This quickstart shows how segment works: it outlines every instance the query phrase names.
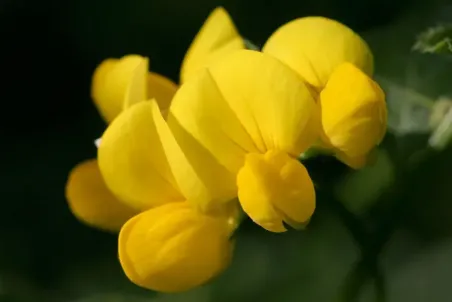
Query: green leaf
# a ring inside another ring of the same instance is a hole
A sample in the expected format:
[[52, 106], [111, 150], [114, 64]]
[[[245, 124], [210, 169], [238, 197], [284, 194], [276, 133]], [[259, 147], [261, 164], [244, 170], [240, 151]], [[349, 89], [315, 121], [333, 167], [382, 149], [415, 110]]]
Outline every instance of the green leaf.
[[452, 54], [452, 24], [442, 24], [437, 26], [431, 27], [422, 32], [418, 37], [416, 42], [413, 46], [412, 50], [424, 53], [431, 53]]

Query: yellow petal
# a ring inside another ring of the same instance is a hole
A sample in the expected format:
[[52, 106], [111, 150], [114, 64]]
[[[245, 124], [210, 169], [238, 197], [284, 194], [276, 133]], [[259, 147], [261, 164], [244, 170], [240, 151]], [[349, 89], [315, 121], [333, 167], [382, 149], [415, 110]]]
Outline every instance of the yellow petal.
[[167, 78], [157, 73], [149, 72], [147, 79], [147, 99], [155, 99], [157, 102], [162, 112], [165, 112], [169, 107], [172, 99], [177, 90], [177, 86], [174, 82]]
[[283, 221], [289, 224], [294, 224], [298, 225], [307, 223], [314, 212], [315, 208], [315, 192], [313, 184], [306, 169], [301, 163], [282, 152], [278, 151], [269, 151], [265, 155], [259, 154], [248, 154], [246, 158], [245, 164], [238, 174], [237, 179], [239, 199], [243, 209], [250, 217], [252, 220], [266, 229], [273, 232], [282, 232], [286, 231]]
[[340, 64], [344, 62], [349, 62], [354, 64], [368, 74], [371, 75], [373, 71], [373, 57], [368, 46], [362, 38], [346, 26], [336, 21], [322, 17], [306, 17], [291, 21], [277, 29], [271, 36], [263, 47], [263, 52], [272, 55], [288, 65], [296, 71], [310, 84], [318, 90], [322, 89], [325, 85], [334, 69]]
[[146, 59], [141, 59], [137, 61], [137, 62], [131, 73], [126, 87], [126, 91], [123, 100], [123, 110], [124, 110], [137, 103], [143, 101], [148, 100], [147, 95], [147, 88], [148, 60]]
[[137, 214], [136, 211], [128, 207], [121, 202], [109, 191], [104, 182], [99, 170], [97, 160], [93, 159], [82, 162], [77, 165], [70, 173], [66, 186], [66, 196], [70, 208], [73, 214], [81, 221], [91, 226], [110, 231], [118, 232], [124, 223], [133, 216]]
[[[173, 100], [168, 118], [168, 124], [182, 149], [204, 186], [209, 191], [208, 195], [212, 198], [204, 198], [193, 195], [203, 193], [202, 190], [193, 190], [182, 178], [180, 186], [189, 200], [193, 200], [201, 210], [208, 211], [216, 203], [222, 203], [236, 197], [235, 172], [242, 165], [244, 156], [247, 150], [256, 150], [252, 141], [224, 100], [211, 76], [207, 71], [204, 71], [180, 87]], [[216, 157], [212, 155], [211, 151], [221, 155]], [[201, 203], [203, 199], [207, 204]]]
[[119, 198], [131, 206], [138, 209], [146, 209], [166, 203], [185, 199], [180, 193], [168, 162], [167, 153], [162, 142], [167, 132], [162, 132], [167, 126], [155, 101], [145, 101], [136, 104], [121, 113], [109, 126], [102, 137], [102, 142], [98, 149], [98, 157], [100, 169], [107, 185]]
[[144, 78], [146, 77], [148, 63], [148, 59], [137, 55], [129, 55], [117, 60], [109, 59], [100, 64], [94, 73], [92, 84], [92, 96], [95, 103], [102, 116], [107, 122], [111, 122], [122, 110], [126, 92], [133, 78], [136, 71], [136, 68], [144, 65], [146, 67], [138, 69], [141, 71], [146, 70], [146, 73], [140, 75]]
[[[185, 129], [189, 131], [189, 135], [193, 136], [204, 147], [215, 154], [219, 154], [217, 161], [232, 173], [234, 173], [242, 166], [244, 155], [248, 152], [258, 152], [251, 138], [241, 124], [237, 117], [223, 97], [211, 75], [206, 69], [196, 77], [182, 86], [174, 98], [170, 114], [168, 118], [168, 122], [171, 128], [179, 123]], [[183, 144], [186, 140], [182, 138], [178, 140]]]
[[119, 256], [121, 264], [128, 278], [137, 285], [160, 292], [179, 292], [188, 290], [206, 283], [219, 274], [228, 267], [232, 256], [233, 242], [229, 240], [230, 232], [224, 220], [218, 219], [203, 215], [189, 207], [187, 203], [181, 202], [164, 205], [147, 211], [140, 214], [128, 221], [120, 232], [119, 241]]
[[385, 96], [379, 85], [350, 63], [344, 63], [337, 68], [333, 73], [324, 90], [321, 92], [320, 99], [322, 115], [322, 123], [325, 134], [324, 140], [325, 144], [337, 152], [337, 157], [355, 169], [361, 167], [365, 164], [367, 155], [374, 147], [380, 143], [384, 136], [386, 131], [387, 115]]
[[101, 62], [96, 68], [93, 74], [92, 79], [91, 92], [91, 96], [95, 103], [99, 108], [105, 98], [105, 81], [107, 77], [111, 72], [111, 71], [116, 65], [119, 60], [117, 59], [110, 58]]
[[[296, 156], [305, 151], [313, 142], [317, 140], [320, 127], [319, 114], [319, 107], [309, 89], [295, 72], [271, 56], [253, 50], [240, 50], [220, 61], [209, 69], [222, 95], [245, 129], [252, 139], [256, 147], [261, 153], [270, 150], [280, 150]], [[219, 119], [223, 112], [217, 109], [209, 113]]]
[[230, 17], [224, 8], [218, 7], [211, 13], [194, 39], [186, 54], [182, 64], [180, 78], [181, 83], [183, 83], [199, 71], [210, 64], [220, 59], [224, 56], [236, 50], [245, 48], [243, 39], [241, 38]]

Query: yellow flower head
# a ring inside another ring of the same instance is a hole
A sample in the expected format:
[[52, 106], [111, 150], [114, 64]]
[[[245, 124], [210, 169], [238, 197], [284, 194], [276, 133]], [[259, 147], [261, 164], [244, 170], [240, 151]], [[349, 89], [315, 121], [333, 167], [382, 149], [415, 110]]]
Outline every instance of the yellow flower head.
[[380, 143], [386, 133], [387, 115], [385, 96], [379, 85], [352, 64], [348, 63], [344, 63], [335, 69], [325, 87], [320, 94], [320, 100], [323, 131], [324, 131], [323, 140], [324, 146], [334, 151], [337, 157], [352, 168], [359, 168], [365, 165], [369, 153], [374, 147]]
[[305, 17], [290, 22], [280, 27], [268, 40], [263, 48], [263, 52], [273, 56], [285, 63], [294, 70], [320, 94], [321, 118], [323, 129], [322, 141], [323, 147], [333, 151], [337, 158], [353, 168], [359, 168], [365, 165], [369, 152], [381, 142], [386, 130], [386, 107], [384, 94], [378, 84], [368, 77], [372, 75], [373, 69], [373, 57], [370, 50], [365, 41], [349, 28], [339, 22], [322, 17]]
[[[200, 209], [208, 211], [212, 206], [230, 201], [238, 195], [243, 209], [254, 221], [270, 231], [280, 232], [285, 230], [283, 223], [305, 223], [313, 213], [315, 205], [315, 195], [312, 182], [305, 168], [296, 158], [317, 140], [320, 128], [319, 107], [309, 89], [294, 71], [270, 56], [259, 52], [247, 50], [238, 50], [183, 84], [174, 97], [168, 118], [168, 124], [195, 171], [208, 190], [185, 190]], [[179, 186], [186, 186], [183, 181]]]
[[243, 49], [245, 48], [244, 40], [242, 38], [239, 34], [230, 17], [224, 8], [218, 7], [211, 13], [194, 39], [186, 54], [181, 67], [180, 76], [180, 82], [183, 83], [188, 79], [210, 64], [220, 59], [224, 56], [236, 50]]
[[[136, 103], [121, 113], [109, 126], [103, 135], [98, 151], [99, 166], [105, 182], [111, 191], [129, 206], [143, 212], [123, 225], [119, 239], [120, 261], [128, 277], [138, 285], [154, 290], [170, 292], [186, 290], [207, 281], [227, 267], [232, 251], [232, 244], [229, 240], [232, 231], [237, 227], [237, 207], [222, 207], [210, 217], [195, 211], [186, 200], [192, 196], [185, 194], [186, 190], [194, 191], [204, 188], [176, 141], [161, 114], [157, 103], [153, 100]], [[184, 181], [184, 186], [179, 185]]]
[[306, 81], [319, 92], [326, 84], [331, 74], [339, 64], [346, 62], [350, 62], [369, 75], [372, 75], [373, 69], [373, 57], [368, 46], [362, 38], [346, 26], [336, 21], [322, 17], [304, 17], [292, 21], [278, 28], [270, 37], [263, 48], [263, 52], [274, 56], [293, 69]]
[[[167, 109], [176, 90], [176, 85], [163, 76], [148, 71], [148, 59], [137, 55], [129, 55], [119, 59], [108, 59], [101, 63], [94, 73], [92, 85], [92, 97], [99, 110], [106, 120], [110, 122], [124, 109], [138, 102], [144, 101], [149, 97], [158, 98], [160, 106]], [[70, 173], [66, 186], [66, 196], [71, 210], [78, 219], [91, 226], [111, 231], [119, 231], [120, 227], [130, 218], [137, 213], [138, 209], [130, 207], [116, 197], [107, 187], [100, 173], [97, 160], [93, 159], [78, 164]]]
[[[138, 102], [152, 99], [156, 100], [165, 118], [173, 96], [177, 89], [177, 85], [164, 76], [149, 71], [149, 59], [138, 55], [127, 55], [119, 59], [110, 58], [105, 60], [96, 68], [92, 79], [91, 96], [102, 117], [110, 124], [122, 111]], [[113, 215], [116, 211], [101, 210], [111, 207], [111, 209], [122, 209], [124, 201], [120, 201], [107, 188], [100, 175], [97, 161], [93, 160], [76, 167], [72, 170], [66, 188], [67, 196], [70, 206], [76, 217], [90, 225], [109, 230], [117, 230], [134, 211], [130, 208], [122, 213], [129, 213], [120, 218]], [[187, 53], [181, 68], [181, 80], [185, 79], [232, 51], [243, 48], [244, 44], [229, 16], [221, 6], [213, 11], [194, 40]], [[135, 210], [142, 209], [139, 205]], [[211, 198], [205, 194], [206, 199]]]
[[119, 256], [123, 269], [130, 280], [140, 286], [162, 292], [178, 292], [188, 290], [205, 283], [220, 273], [230, 264], [233, 248], [233, 241], [229, 240], [230, 232], [224, 221], [199, 213], [190, 207], [188, 203], [181, 203], [171, 203], [142, 213], [127, 222], [121, 230], [119, 238]]

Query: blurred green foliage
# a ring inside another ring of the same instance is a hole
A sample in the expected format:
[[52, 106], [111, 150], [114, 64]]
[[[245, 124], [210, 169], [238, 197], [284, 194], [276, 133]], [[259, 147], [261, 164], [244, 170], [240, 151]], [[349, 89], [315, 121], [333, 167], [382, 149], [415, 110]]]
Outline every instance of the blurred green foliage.
[[[434, 53], [426, 54], [410, 51], [422, 31], [441, 22], [448, 24], [452, 8], [444, 1], [364, 1], [342, 0], [278, 1], [163, 1], [141, 0], [129, 1], [85, 0], [36, 2], [21, 0], [0, 3], [1, 65], [6, 78], [2, 86], [4, 116], [1, 129], [4, 159], [1, 182], [0, 239], [0, 302], [90, 302], [151, 301], [155, 302], [266, 301], [411, 301], [447, 302], [451, 300], [452, 256], [452, 152], [448, 143], [437, 149], [428, 144], [433, 130], [429, 118], [437, 100], [451, 95], [452, 60], [448, 55]], [[69, 212], [64, 197], [64, 188], [68, 172], [75, 164], [96, 154], [93, 139], [99, 137], [105, 127], [89, 98], [90, 77], [94, 68], [102, 59], [132, 53], [149, 55], [153, 70], [177, 79], [179, 66], [188, 45], [211, 9], [220, 4], [229, 10], [243, 35], [257, 45], [262, 45], [268, 35], [280, 25], [294, 18], [309, 15], [322, 15], [338, 19], [361, 33], [373, 49], [376, 62], [376, 77], [386, 92], [389, 111], [389, 132], [379, 151], [375, 164], [359, 172], [351, 171], [332, 159], [321, 157], [308, 160], [307, 165], [318, 189], [318, 208], [308, 228], [301, 232], [293, 231], [279, 235], [271, 234], [246, 221], [237, 236], [237, 248], [231, 268], [222, 276], [205, 286], [184, 294], [164, 295], [143, 290], [130, 283], [123, 274], [117, 260], [116, 236], [91, 229], [79, 223]], [[440, 39], [425, 40], [435, 48], [448, 42]]]
[[413, 50], [418, 51], [424, 53], [443, 53], [448, 54], [452, 53], [452, 24], [442, 24], [437, 26], [428, 28], [424, 32], [420, 33], [415, 44], [413, 46]]

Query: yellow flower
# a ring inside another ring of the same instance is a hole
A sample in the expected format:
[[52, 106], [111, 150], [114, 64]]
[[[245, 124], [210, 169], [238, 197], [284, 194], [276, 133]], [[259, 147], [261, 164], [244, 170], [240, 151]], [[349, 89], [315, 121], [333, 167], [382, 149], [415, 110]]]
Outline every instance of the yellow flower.
[[105, 182], [111, 191], [129, 206], [144, 211], [127, 222], [121, 230], [119, 238], [119, 255], [122, 266], [129, 279], [139, 285], [153, 290], [169, 292], [183, 291], [208, 281], [228, 266], [231, 257], [233, 244], [229, 238], [237, 226], [238, 209], [232, 205], [228, 207], [218, 207], [217, 211], [210, 216], [202, 214], [191, 207], [187, 200], [190, 196], [185, 195], [179, 182], [184, 182], [184, 189], [194, 191], [204, 187], [180, 148], [161, 114], [156, 102], [152, 100], [137, 103], [121, 113], [109, 126], [102, 137], [102, 142], [98, 150], [99, 165]]
[[325, 87], [321, 92], [320, 97], [320, 101], [322, 116], [322, 124], [324, 133], [323, 137], [323, 146], [335, 152], [337, 158], [353, 168], [361, 168], [366, 164], [367, 158], [372, 149], [381, 142], [386, 132], [387, 116], [387, 112], [384, 93], [378, 85], [352, 64], [348, 63], [343, 63], [337, 67], [330, 77]]
[[[204, 215], [188, 207], [184, 191], [199, 192], [199, 200], [211, 198], [205, 184], [199, 180], [177, 145], [165, 122], [162, 122], [177, 86], [165, 77], [148, 71], [148, 59], [137, 55], [129, 55], [119, 59], [106, 59], [94, 72], [92, 84], [92, 97], [100, 113], [108, 123], [113, 122], [103, 136], [99, 151], [99, 162], [92, 160], [82, 163], [72, 170], [65, 191], [71, 209], [76, 217], [89, 225], [116, 232], [123, 225], [119, 240], [120, 260], [127, 275], [133, 282], [148, 288], [161, 291], [182, 291], [206, 282], [227, 267], [231, 257], [233, 244], [229, 239], [231, 233], [237, 226], [238, 208], [233, 204], [211, 208], [211, 216]], [[209, 17], [192, 44], [183, 62], [181, 78], [186, 79], [228, 53], [244, 47], [243, 43], [229, 17], [222, 8], [218, 8]], [[184, 181], [184, 190], [179, 189], [178, 182]], [[143, 212], [130, 220], [124, 225], [127, 220], [139, 212]], [[180, 172], [173, 175], [174, 170]]]
[[352, 63], [366, 73], [371, 76], [373, 72], [373, 56], [368, 46], [360, 36], [344, 25], [336, 21], [322, 17], [304, 17], [292, 21], [278, 28], [270, 37], [264, 46], [262, 51], [275, 57], [293, 69], [307, 82], [319, 91], [325, 86], [330, 76], [337, 66], [345, 62]]
[[373, 71], [373, 57], [367, 44], [359, 36], [346, 26], [336, 21], [321, 17], [305, 17], [290, 22], [280, 27], [268, 40], [263, 48], [263, 52], [276, 57], [294, 70], [320, 94], [321, 116], [323, 131], [321, 147], [329, 152], [333, 152], [337, 158], [353, 168], [361, 168], [366, 164], [367, 158], [372, 149], [380, 143], [386, 131], [386, 106], [384, 94], [379, 86], [370, 77]]
[[[166, 78], [162, 76], [148, 71], [148, 59], [137, 55], [129, 55], [119, 59], [107, 59], [99, 65], [94, 73], [92, 81], [92, 97], [97, 107], [107, 122], [111, 121], [126, 107], [149, 98], [155, 97], [159, 100], [162, 107], [167, 108], [176, 90], [176, 85]], [[126, 205], [110, 192], [102, 179], [96, 158], [79, 163], [70, 173], [66, 186], [66, 197], [71, 210], [77, 218], [88, 225], [111, 231], [117, 232], [127, 220], [139, 211]]]
[[212, 65], [182, 85], [174, 97], [168, 117], [168, 123], [173, 133], [199, 178], [203, 181], [205, 190], [190, 190], [182, 180], [179, 184], [191, 201], [204, 212], [220, 204], [228, 203], [238, 195], [243, 209], [254, 221], [270, 231], [279, 232], [286, 231], [283, 222], [291, 224], [302, 224], [308, 221], [315, 208], [315, 194], [312, 182], [304, 166], [297, 161], [297, 156], [308, 148], [317, 140], [320, 130], [319, 107], [309, 89], [294, 71], [270, 56], [259, 52], [247, 50], [238, 50]]
[[[118, 114], [135, 103], [155, 98], [165, 118], [172, 98], [178, 86], [170, 80], [156, 73], [149, 72], [149, 62], [147, 58], [137, 55], [128, 55], [118, 59], [106, 59], [96, 69], [93, 76], [91, 92], [92, 98], [103, 118], [109, 123], [115, 119]], [[97, 161], [93, 160], [80, 165], [87, 167], [74, 168], [70, 175], [67, 185], [66, 193], [69, 204], [76, 217], [90, 225], [109, 230], [118, 230], [118, 226], [122, 225], [132, 211], [125, 211], [121, 218], [110, 216], [109, 211], [105, 211], [106, 216], [102, 218], [102, 208], [114, 207], [123, 208], [122, 201], [117, 200], [106, 188], [99, 177], [95, 183], [99, 185], [96, 189], [89, 180], [100, 175], [97, 166]], [[229, 16], [223, 8], [219, 7], [213, 11], [200, 30], [186, 54], [181, 67], [181, 80], [188, 78], [225, 55], [238, 49], [244, 48], [244, 44]], [[96, 175], [84, 175], [87, 173], [96, 173]], [[82, 201], [79, 197], [83, 197]]]
[[384, 94], [379, 86], [370, 77], [373, 72], [373, 56], [367, 44], [361, 37], [346, 26], [336, 21], [322, 17], [304, 17], [292, 21], [278, 28], [270, 37], [264, 46], [262, 51], [278, 59], [297, 72], [316, 92], [320, 93], [321, 115], [323, 130], [321, 147], [335, 154], [337, 158], [353, 168], [359, 168], [365, 165], [367, 158], [374, 147], [380, 143], [386, 131], [386, 107]]
[[227, 12], [221, 7], [217, 7], [209, 16], [200, 30], [194, 39], [185, 56], [180, 73], [181, 84], [204, 68], [228, 54], [236, 50], [243, 49], [245, 48], [244, 40], [242, 39]]

